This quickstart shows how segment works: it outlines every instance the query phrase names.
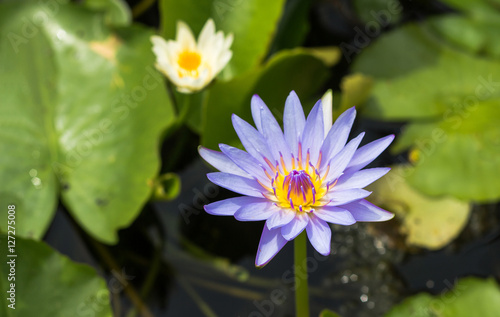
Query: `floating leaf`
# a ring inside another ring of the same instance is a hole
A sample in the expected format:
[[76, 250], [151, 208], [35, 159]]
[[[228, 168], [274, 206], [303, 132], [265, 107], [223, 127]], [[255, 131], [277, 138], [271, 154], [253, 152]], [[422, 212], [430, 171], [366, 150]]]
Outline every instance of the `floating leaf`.
[[[16, 237], [14, 253], [8, 253], [7, 243], [3, 244], [0, 253], [2, 260], [0, 272], [0, 287], [2, 294], [10, 298], [11, 290], [15, 288], [15, 310], [7, 306], [13, 303], [4, 297], [0, 305], [0, 315], [5, 317], [26, 316], [50, 317], [57, 316], [82, 316], [111, 317], [112, 313], [109, 303], [109, 292], [103, 279], [96, 274], [95, 270], [86, 265], [74, 263], [66, 257], [59, 254], [43, 243]], [[15, 274], [9, 275], [11, 267], [10, 261], [14, 261]], [[0, 235], [0, 241], [10, 241], [6, 235]], [[17, 254], [17, 257], [8, 257], [13, 254]]]
[[[158, 148], [160, 135], [173, 121], [174, 113], [164, 87], [163, 78], [153, 69], [154, 60], [149, 39], [152, 32], [137, 26], [127, 27], [116, 33], [103, 24], [103, 15], [72, 4], [58, 4], [58, 12], [46, 23], [31, 27], [23, 17], [35, 17], [49, 9], [38, 1], [4, 3], [0, 5], [0, 94], [4, 97], [0, 111], [0, 152], [9, 154], [0, 157], [0, 179], [4, 185], [0, 196], [9, 199], [1, 203], [16, 204], [18, 212], [18, 236], [42, 237], [52, 218], [59, 195], [69, 211], [88, 233], [107, 244], [117, 241], [116, 231], [130, 224], [151, 194], [153, 181], [159, 169]], [[5, 217], [6, 209], [1, 208], [0, 216]], [[5, 229], [5, 223], [1, 223], [0, 228]]]
[[373, 117], [390, 120], [429, 119], [441, 119], [450, 111], [471, 99], [485, 100], [500, 97], [500, 62], [478, 58], [462, 53], [442, 44], [429, 27], [425, 23], [420, 25], [409, 24], [381, 37], [372, 45], [362, 52], [353, 67], [355, 71], [371, 76], [375, 81], [372, 98], [367, 102], [365, 113]]
[[339, 317], [341, 316], [336, 313], [330, 310], [326, 309], [325, 309], [321, 311], [319, 317]]
[[460, 280], [453, 288], [438, 296], [432, 296], [426, 293], [422, 293], [408, 298], [398, 305], [392, 308], [390, 312], [385, 315], [385, 317], [468, 317], [472, 316], [491, 317], [497, 317], [500, 310], [500, 288], [494, 279], [465, 278]]
[[407, 183], [406, 178], [416, 172], [412, 167], [403, 167], [399, 166], [392, 169], [385, 177], [370, 185], [370, 188], [374, 193], [368, 198], [375, 203], [395, 213], [402, 223], [400, 229], [402, 234], [406, 236], [406, 244], [431, 249], [439, 249], [445, 246], [459, 235], [466, 224], [469, 217], [470, 209], [469, 204], [450, 197], [435, 198], [427, 196], [414, 189]]

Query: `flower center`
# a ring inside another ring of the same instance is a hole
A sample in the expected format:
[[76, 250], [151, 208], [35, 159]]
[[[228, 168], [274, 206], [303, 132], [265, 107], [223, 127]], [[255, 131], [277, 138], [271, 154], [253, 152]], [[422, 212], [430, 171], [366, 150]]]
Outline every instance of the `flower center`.
[[310, 175], [305, 170], [293, 170], [284, 177], [279, 174], [273, 181], [273, 188], [275, 196], [279, 200], [281, 205], [300, 211], [309, 211], [311, 206], [316, 203], [317, 194], [314, 182]]
[[187, 71], [193, 71], [197, 70], [201, 63], [201, 57], [199, 53], [192, 51], [183, 51], [183, 52], [179, 54], [178, 61], [178, 65], [182, 68]]

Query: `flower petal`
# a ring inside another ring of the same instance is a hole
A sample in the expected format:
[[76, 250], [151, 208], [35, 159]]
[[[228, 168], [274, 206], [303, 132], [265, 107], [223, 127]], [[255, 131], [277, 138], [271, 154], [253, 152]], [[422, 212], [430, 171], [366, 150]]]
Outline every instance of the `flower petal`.
[[353, 225], [356, 221], [352, 214], [346, 209], [333, 206], [326, 205], [321, 207], [322, 208], [315, 209], [313, 213], [319, 218], [327, 222], [343, 225]]
[[260, 200], [262, 201], [257, 201], [249, 203], [245, 205], [238, 209], [234, 215], [235, 218], [240, 221], [259, 221], [267, 219], [275, 213], [279, 211], [279, 207], [278, 207], [268, 200]]
[[307, 235], [311, 243], [316, 250], [321, 254], [325, 256], [329, 255], [331, 251], [331, 230], [328, 224], [324, 221], [317, 217], [312, 214], [306, 228]]
[[198, 149], [200, 156], [207, 162], [215, 168], [222, 172], [229, 173], [237, 175], [248, 178], [251, 176], [238, 166], [230, 159], [223, 153], [205, 148], [201, 146]]
[[[268, 148], [267, 143], [263, 135], [256, 130], [248, 123], [233, 113], [232, 118], [233, 126], [238, 136], [246, 150], [250, 154], [254, 157], [265, 166], [268, 166], [264, 158], [272, 159], [273, 157], [269, 149]], [[272, 162], [273, 164], [276, 162]]]
[[182, 48], [186, 49], [193, 50], [196, 48], [196, 41], [191, 30], [187, 24], [181, 21], [177, 21], [177, 25], [176, 42], [178, 42]]
[[217, 185], [237, 193], [250, 196], [261, 198], [263, 197], [264, 188], [255, 180], [227, 173], [219, 172], [209, 173], [207, 175], [208, 179]]
[[269, 230], [270, 230], [281, 227], [289, 223], [293, 220], [295, 216], [295, 212], [294, 210], [281, 208], [281, 209], [270, 217], [266, 222], [266, 224]]
[[204, 206], [204, 210], [208, 213], [213, 215], [228, 216], [233, 216], [237, 210], [244, 206], [248, 204], [257, 203], [267, 202], [267, 199], [263, 198], [250, 197], [246, 196], [236, 197], [223, 200], [212, 203]]
[[288, 241], [282, 237], [280, 229], [269, 230], [265, 224], [260, 241], [255, 262], [256, 267], [261, 267], [267, 264], [283, 247]]
[[251, 101], [251, 109], [252, 117], [254, 121], [256, 127], [259, 132], [264, 135], [262, 127], [261, 110], [262, 109], [267, 107], [261, 98], [257, 95], [253, 95]]
[[325, 139], [321, 148], [322, 161], [320, 167], [321, 168], [328, 163], [328, 159], [335, 155], [344, 147], [346, 143], [352, 126], [356, 115], [356, 111], [354, 107], [352, 107], [340, 115], [331, 128]]
[[393, 218], [394, 214], [390, 212], [376, 206], [365, 200], [362, 200], [350, 203], [341, 207], [348, 210], [352, 215], [356, 221], [376, 222], [389, 220]]
[[377, 168], [367, 169], [356, 172], [351, 176], [345, 180], [341, 178], [335, 186], [335, 190], [343, 190], [357, 188], [363, 188], [368, 185], [380, 178], [389, 172], [391, 168], [387, 167], [383, 168]]
[[203, 52], [212, 51], [211, 47], [213, 46], [213, 43], [215, 39], [215, 24], [212, 18], [209, 18], [203, 27], [198, 37], [198, 48]]
[[286, 226], [281, 227], [281, 233], [285, 239], [289, 241], [293, 239], [299, 235], [305, 228], [307, 225], [309, 221], [309, 216], [304, 212], [300, 212], [302, 213], [296, 213], [295, 217], [292, 220], [292, 221], [285, 225]]
[[255, 95], [252, 99], [252, 101], [256, 101], [251, 105], [255, 105], [252, 109], [256, 108], [258, 104], [260, 112], [259, 116], [261, 121], [262, 129], [261, 131], [265, 138], [275, 161], [281, 162], [282, 157], [286, 168], [289, 170], [291, 169], [291, 154], [290, 149], [284, 138], [283, 133], [278, 123], [266, 105], [262, 101], [259, 97]]
[[334, 189], [325, 195], [325, 199], [331, 200], [327, 205], [331, 206], [335, 206], [342, 205], [358, 200], [365, 198], [372, 193], [363, 189], [357, 188], [342, 190], [337, 190], [335, 185]]
[[330, 182], [336, 180], [344, 171], [344, 170], [350, 161], [361, 141], [364, 135], [364, 131], [353, 140], [352, 140], [336, 155], [329, 161], [327, 166], [330, 166], [329, 172], [325, 179], [325, 182]]
[[[316, 165], [319, 156], [319, 152], [324, 139], [324, 133], [323, 112], [322, 107], [321, 100], [319, 100], [308, 115], [301, 144], [302, 144], [302, 157], [306, 158], [308, 150], [310, 153], [310, 161], [314, 165]], [[305, 162], [307, 165], [309, 162]]]
[[220, 144], [219, 146], [222, 152], [231, 160], [238, 166], [246, 172], [251, 176], [258, 179], [258, 181], [267, 186], [271, 186], [269, 177], [265, 174], [266, 168], [258, 161], [252, 156], [246, 152], [242, 150], [224, 144]]
[[359, 170], [363, 168], [369, 164], [385, 150], [391, 143], [394, 139], [394, 135], [388, 135], [388, 136], [378, 139], [367, 144], [361, 147], [357, 150], [353, 156], [351, 161], [347, 167], [345, 173], [351, 173]]
[[284, 127], [284, 133], [285, 139], [289, 146], [293, 154], [297, 159], [298, 155], [298, 145], [301, 139], [305, 125], [305, 116], [299, 99], [296, 93], [293, 90], [289, 95], [286, 100], [284, 111], [283, 123]]
[[327, 136], [329, 131], [332, 127], [333, 113], [332, 115], [333, 105], [333, 96], [332, 91], [330, 88], [323, 96], [321, 100], [322, 102], [323, 114], [324, 132], [324, 136]]

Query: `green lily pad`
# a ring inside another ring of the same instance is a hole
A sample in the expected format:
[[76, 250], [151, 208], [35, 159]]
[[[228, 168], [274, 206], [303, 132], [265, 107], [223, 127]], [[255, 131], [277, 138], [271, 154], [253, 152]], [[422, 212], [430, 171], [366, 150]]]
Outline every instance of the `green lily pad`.
[[463, 200], [490, 201], [500, 198], [500, 181], [493, 176], [500, 168], [498, 139], [499, 131], [498, 106], [500, 98], [500, 62], [481, 58], [455, 50], [449, 46], [440, 44], [430, 27], [424, 23], [423, 25], [410, 24], [382, 37], [362, 54], [355, 65], [356, 70], [372, 76], [375, 81], [372, 95], [365, 106], [365, 113], [377, 118], [389, 120], [413, 120], [398, 140], [394, 150], [401, 151], [410, 148], [415, 153], [423, 153], [415, 163], [415, 172], [408, 178], [408, 182], [419, 190], [432, 196], [450, 195]]
[[[7, 243], [3, 244], [0, 253], [2, 260], [0, 272], [0, 288], [4, 296], [0, 305], [0, 315], [5, 317], [26, 316], [52, 317], [57, 316], [82, 316], [111, 317], [112, 313], [109, 303], [109, 292], [103, 279], [96, 274], [95, 270], [86, 265], [74, 263], [68, 258], [57, 253], [44, 243], [18, 237], [14, 240], [8, 240], [7, 235], [0, 235], [2, 241], [15, 241], [15, 249], [13, 253], [8, 252]], [[10, 307], [8, 305], [14, 304], [14, 300], [6, 300], [11, 297], [14, 293], [15, 305]]]
[[367, 24], [371, 24], [371, 28], [375, 28], [377, 24], [380, 29], [389, 25], [398, 23], [401, 19], [403, 10], [402, 4], [397, 0], [354, 0], [353, 2], [354, 8], [357, 14], [362, 21]]
[[173, 0], [160, 0], [161, 24], [161, 35], [168, 39], [174, 39], [176, 32], [176, 21], [181, 20], [188, 24], [196, 36], [201, 30], [206, 21], [210, 18], [214, 20], [217, 30], [223, 30], [225, 34], [233, 33], [234, 39], [231, 49], [233, 53], [233, 57], [222, 73], [226, 79], [252, 70], [264, 60], [269, 49], [284, 7], [285, 0], [272, 1], [262, 0], [212, 0], [208, 1], [188, 0], [179, 1]]
[[494, 176], [500, 168], [500, 99], [477, 102], [475, 106], [462, 109], [463, 111], [448, 115], [445, 120], [426, 123], [410, 123], [392, 150], [398, 152], [409, 148], [415, 171], [408, 177], [408, 181], [421, 191], [430, 195], [450, 195], [465, 200], [471, 200], [484, 202], [497, 200], [500, 196], [500, 179]]
[[104, 12], [105, 14], [105, 21], [108, 25], [119, 26], [127, 26], [131, 24], [132, 20], [132, 15], [130, 9], [127, 4], [125, 0], [83, 0], [82, 4], [91, 9]]
[[266, 66], [255, 71], [227, 82], [218, 82], [210, 90], [204, 113], [204, 118], [202, 138], [202, 144], [207, 147], [217, 149], [219, 142], [238, 146], [239, 140], [231, 125], [231, 114], [234, 113], [252, 123], [250, 101], [253, 94], [258, 94], [273, 112], [279, 122], [282, 118], [285, 101], [291, 90], [295, 90], [303, 104], [308, 103], [322, 86], [328, 76], [328, 70], [324, 62], [305, 49], [296, 49], [287, 51], [283, 51], [273, 56]]
[[319, 317], [339, 317], [341, 316], [336, 313], [330, 310], [326, 309], [325, 309], [321, 311]]
[[[158, 147], [161, 134], [173, 121], [174, 113], [166, 92], [163, 79], [154, 68], [154, 58], [149, 40], [152, 32], [141, 27], [133, 26], [114, 32], [104, 24], [103, 15], [72, 4], [58, 4], [57, 13], [46, 23], [38, 24], [35, 18], [47, 12], [48, 8], [36, 1], [16, 2], [1, 3], [0, 10], [0, 90], [3, 100], [0, 110], [0, 151], [5, 154], [0, 157], [0, 179], [4, 185], [0, 191], [1, 203], [16, 204], [18, 212], [18, 235], [40, 239], [50, 223], [59, 197], [78, 223], [91, 235], [103, 242], [114, 243], [117, 239], [116, 231], [129, 225], [139, 213], [143, 205], [151, 195], [153, 182], [159, 168]], [[6, 217], [6, 208], [1, 208], [0, 216]], [[5, 231], [6, 223], [1, 223], [0, 228]]]
[[406, 236], [406, 245], [422, 247], [429, 249], [439, 249], [445, 246], [458, 236], [467, 223], [471, 208], [468, 203], [449, 197], [434, 198], [423, 194], [411, 187], [405, 179], [417, 173], [413, 168], [406, 166], [399, 166], [394, 168], [383, 178], [370, 185], [368, 189], [373, 190], [373, 194], [369, 198], [371, 201], [380, 206], [395, 213], [402, 224], [400, 228], [401, 233]]
[[372, 97], [366, 104], [365, 114], [377, 118], [389, 120], [440, 119], [451, 109], [473, 97], [479, 98], [483, 100], [500, 97], [500, 84], [497, 79], [500, 75], [500, 62], [491, 60], [477, 58], [453, 49], [440, 43], [439, 39], [428, 25], [409, 24], [379, 38], [376, 42], [362, 52], [353, 67], [355, 71], [373, 77], [375, 81]]
[[472, 316], [491, 317], [497, 317], [500, 310], [500, 288], [493, 278], [484, 280], [470, 277], [459, 280], [453, 288], [438, 296], [432, 296], [426, 293], [421, 293], [406, 299], [401, 303], [390, 310], [384, 317], [468, 317]]

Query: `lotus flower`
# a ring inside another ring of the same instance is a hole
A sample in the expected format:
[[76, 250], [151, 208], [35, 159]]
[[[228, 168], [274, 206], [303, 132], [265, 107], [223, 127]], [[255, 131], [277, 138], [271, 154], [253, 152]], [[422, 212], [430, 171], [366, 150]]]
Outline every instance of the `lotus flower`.
[[185, 93], [192, 93], [201, 90], [210, 83], [213, 79], [226, 65], [232, 57], [232, 53], [230, 49], [233, 39], [231, 34], [225, 37], [222, 31], [215, 33], [215, 25], [212, 19], [209, 19], [204, 26], [200, 34], [197, 43], [191, 30], [184, 22], [180, 21], [177, 24], [177, 29], [176, 40], [166, 40], [159, 36], [152, 36], [151, 40], [153, 44], [153, 51], [156, 56], [156, 67], [176, 86], [178, 91]]
[[317, 102], [306, 119], [297, 95], [292, 91], [286, 100], [283, 119], [284, 133], [269, 109], [257, 95], [252, 97], [251, 110], [256, 129], [233, 113], [232, 120], [234, 128], [246, 151], [220, 143], [220, 152], [200, 147], [198, 152], [207, 162], [220, 171], [207, 174], [208, 179], [217, 185], [243, 195], [205, 205], [206, 212], [213, 215], [233, 216], [240, 221], [265, 221], [255, 261], [256, 266], [262, 266], [268, 263], [288, 241], [292, 240], [305, 230], [311, 244], [322, 255], [329, 255], [331, 248], [331, 230], [328, 223], [351, 225], [358, 221], [384, 221], [392, 218], [393, 214], [370, 203], [364, 199], [372, 193], [363, 188], [386, 174], [390, 167], [362, 169], [373, 161], [394, 140], [394, 135], [389, 135], [358, 148], [364, 133], [347, 142], [356, 114], [355, 107], [346, 110], [332, 126], [331, 108], [323, 110], [321, 101]]

